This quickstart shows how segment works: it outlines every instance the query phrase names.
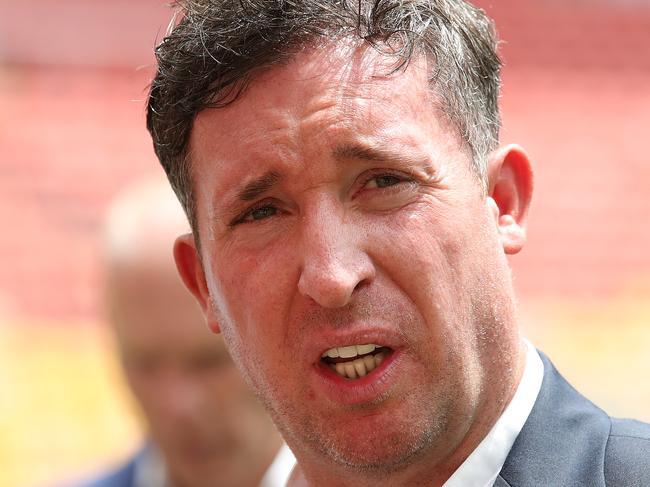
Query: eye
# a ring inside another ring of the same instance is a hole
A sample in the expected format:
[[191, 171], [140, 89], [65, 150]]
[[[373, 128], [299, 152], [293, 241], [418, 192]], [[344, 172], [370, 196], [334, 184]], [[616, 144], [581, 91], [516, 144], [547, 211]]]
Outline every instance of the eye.
[[269, 204], [263, 204], [263, 205], [255, 207], [247, 211], [232, 222], [232, 226], [242, 223], [249, 223], [263, 220], [276, 215], [279, 211], [277, 207], [273, 205]]
[[146, 356], [140, 357], [125, 357], [125, 366], [134, 374], [141, 376], [152, 376], [159, 373], [162, 368], [162, 359], [158, 357]]
[[387, 208], [400, 206], [408, 197], [414, 196], [418, 186], [416, 177], [411, 174], [402, 171], [383, 168], [377, 168], [363, 173], [359, 178], [354, 190], [352, 198], [360, 203], [367, 204], [372, 208], [385, 207]]
[[394, 174], [383, 174], [374, 176], [367, 181], [364, 188], [369, 189], [384, 188], [396, 185], [405, 180], [404, 179]]
[[268, 205], [259, 207], [252, 210], [245, 216], [245, 220], [261, 220], [273, 216], [277, 213], [277, 209], [275, 207]]
[[374, 170], [364, 178], [365, 180], [361, 186], [361, 190], [379, 190], [389, 188], [407, 183], [413, 183], [413, 178], [409, 175], [401, 172], [381, 170]]

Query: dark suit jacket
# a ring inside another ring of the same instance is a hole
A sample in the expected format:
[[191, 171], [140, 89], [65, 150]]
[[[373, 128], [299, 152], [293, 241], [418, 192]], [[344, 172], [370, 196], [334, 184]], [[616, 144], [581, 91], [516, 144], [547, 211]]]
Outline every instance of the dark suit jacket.
[[540, 353], [544, 366], [544, 377], [540, 392], [530, 415], [515, 442], [495, 483], [494, 487], [602, 487], [650, 487], [650, 425], [631, 420], [613, 419], [581, 395], [564, 380], [546, 357]]

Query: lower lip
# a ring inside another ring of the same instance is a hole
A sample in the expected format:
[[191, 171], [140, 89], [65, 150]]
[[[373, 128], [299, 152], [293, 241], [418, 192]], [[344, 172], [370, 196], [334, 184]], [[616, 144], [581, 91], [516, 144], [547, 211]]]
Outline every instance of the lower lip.
[[357, 379], [348, 379], [339, 375], [326, 364], [321, 362], [315, 365], [317, 387], [322, 390], [326, 397], [335, 402], [345, 405], [356, 405], [372, 402], [389, 392], [394, 383], [400, 361], [401, 355], [398, 351], [394, 350], [387, 354], [381, 364], [365, 376]]

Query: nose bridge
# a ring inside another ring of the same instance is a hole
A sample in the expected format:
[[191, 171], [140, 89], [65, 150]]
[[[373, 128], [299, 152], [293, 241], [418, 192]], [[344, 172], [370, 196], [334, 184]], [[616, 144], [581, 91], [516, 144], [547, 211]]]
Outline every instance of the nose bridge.
[[298, 287], [300, 292], [324, 307], [333, 308], [345, 306], [350, 300], [358, 285], [372, 276], [372, 266], [362, 246], [362, 236], [358, 227], [352, 222], [346, 220], [344, 207], [333, 199], [322, 198], [303, 214], [302, 236], [301, 240], [302, 266]]

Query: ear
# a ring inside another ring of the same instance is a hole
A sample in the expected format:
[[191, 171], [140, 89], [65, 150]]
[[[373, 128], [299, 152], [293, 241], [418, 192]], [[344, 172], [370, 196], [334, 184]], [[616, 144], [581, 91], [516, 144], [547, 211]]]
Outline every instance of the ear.
[[216, 319], [216, 314], [210, 297], [203, 267], [196, 246], [193, 234], [189, 233], [178, 237], [174, 244], [173, 252], [176, 265], [178, 271], [184, 284], [199, 303], [205, 315], [208, 326], [215, 333], [220, 333], [220, 327]]
[[506, 254], [517, 254], [522, 248], [526, 239], [526, 222], [533, 189], [533, 177], [531, 165], [528, 157], [521, 147], [514, 145], [507, 145], [494, 151], [490, 156], [488, 164], [488, 201], [493, 212], [501, 241]]

